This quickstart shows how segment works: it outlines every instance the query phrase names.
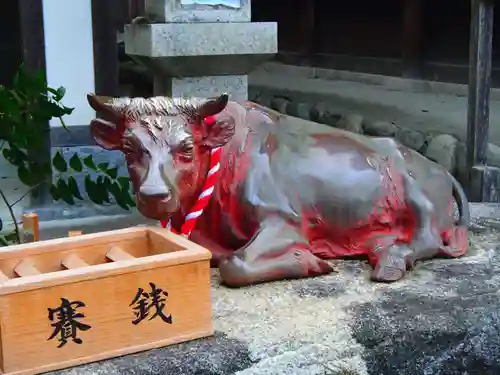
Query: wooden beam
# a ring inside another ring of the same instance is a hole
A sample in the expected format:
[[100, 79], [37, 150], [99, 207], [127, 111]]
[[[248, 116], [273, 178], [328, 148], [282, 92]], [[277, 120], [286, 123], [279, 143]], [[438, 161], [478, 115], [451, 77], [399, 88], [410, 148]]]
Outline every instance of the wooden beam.
[[314, 65], [315, 61], [315, 56], [318, 51], [317, 50], [318, 38], [316, 26], [316, 14], [317, 0], [306, 0], [302, 2], [304, 9], [303, 17], [301, 17], [303, 30], [303, 50], [305, 54], [311, 65]]
[[[21, 34], [22, 51], [24, 67], [29, 74], [34, 74], [40, 71], [46, 73], [45, 44], [45, 37], [43, 15], [43, 0], [18, 0]], [[50, 192], [51, 183], [45, 182], [32, 190], [30, 198], [32, 206], [39, 206], [53, 202]], [[50, 164], [51, 158], [50, 129], [49, 121], [42, 121], [39, 125], [46, 131], [42, 141], [43, 147], [43, 152], [37, 152], [36, 159], [37, 161]]]
[[118, 52], [117, 35], [119, 15], [118, 8], [126, 6], [126, 3], [119, 0], [92, 0], [92, 16], [93, 38], [94, 62], [95, 86], [96, 94], [108, 96], [119, 96], [119, 69]]
[[403, 5], [402, 36], [402, 73], [403, 77], [418, 78], [421, 76], [422, 59], [423, 32], [423, 0], [404, 0]]
[[489, 132], [489, 110], [491, 83], [492, 42], [494, 18], [494, 0], [471, 0], [471, 24], [469, 54], [469, 82], [467, 128], [467, 159], [468, 179], [466, 189], [472, 201], [500, 202], [500, 195], [498, 191], [500, 186], [500, 169], [487, 165], [487, 155]]

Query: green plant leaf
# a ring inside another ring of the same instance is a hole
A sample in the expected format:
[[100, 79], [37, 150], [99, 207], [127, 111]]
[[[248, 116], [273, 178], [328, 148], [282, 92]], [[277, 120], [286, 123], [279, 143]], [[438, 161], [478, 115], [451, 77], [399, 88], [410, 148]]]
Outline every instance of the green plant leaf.
[[136, 202], [133, 196], [131, 195], [129, 190], [127, 189], [123, 189], [122, 191], [124, 195], [126, 198], [127, 204], [131, 207], [136, 207]]
[[94, 171], [97, 171], [97, 168], [93, 160], [92, 155], [89, 155], [83, 159], [83, 162], [86, 167]]
[[109, 163], [105, 162], [101, 163], [100, 162], [97, 166], [98, 170], [99, 170], [106, 173], [107, 172]]
[[113, 182], [109, 188], [109, 190], [115, 199], [116, 203], [122, 208], [125, 210], [129, 210], [129, 208], [127, 200], [127, 195], [126, 193], [125, 195], [120, 186], [117, 182]]
[[58, 189], [61, 199], [70, 205], [74, 205], [75, 203], [71, 190], [67, 183], [62, 179], [59, 179], [56, 185]]
[[16, 231], [14, 230], [4, 236], [5, 240], [9, 243], [9, 245], [17, 244], [19, 243]]
[[81, 195], [78, 185], [74, 177], [73, 176], [69, 176], [67, 184], [70, 191], [73, 196], [74, 197], [80, 200], [84, 200], [84, 199]]
[[36, 185], [37, 181], [35, 180], [33, 175], [27, 167], [23, 164], [23, 165], [19, 166], [17, 171], [19, 180], [25, 185], [32, 187]]
[[102, 200], [106, 203], [111, 203], [111, 201], [109, 195], [109, 187], [110, 183], [109, 178], [108, 178], [104, 176], [98, 176], [96, 180], [96, 184], [101, 194]]
[[52, 184], [50, 188], [50, 193], [54, 201], [57, 201], [61, 199], [61, 198], [60, 194], [56, 185]]
[[10, 244], [5, 237], [6, 236], [0, 235], [0, 246], [4, 247], [5, 246], [9, 246]]
[[89, 198], [92, 202], [96, 204], [101, 205], [103, 204], [102, 194], [100, 193], [98, 188], [95, 182], [91, 179], [89, 175], [87, 175], [84, 180], [84, 184], [86, 192]]
[[58, 150], [53, 158], [52, 163], [55, 169], [59, 171], [60, 172], [66, 172], [68, 169], [66, 161], [60, 152]]
[[66, 93], [66, 89], [62, 86], [57, 89], [57, 93], [59, 98], [58, 102], [59, 101], [64, 97]]
[[83, 165], [77, 153], [74, 153], [72, 157], [70, 158], [69, 163], [70, 167], [77, 172], [82, 172], [83, 168]]
[[128, 191], [130, 188], [130, 178], [126, 177], [118, 177], [117, 180], [118, 183], [120, 184], [121, 188]]
[[22, 151], [15, 146], [13, 145], [9, 145], [10, 148], [4, 149], [3, 148], [2, 153], [4, 157], [7, 161], [13, 165], [18, 167], [24, 164], [24, 162], [28, 160], [28, 158], [27, 154], [23, 151]]
[[110, 178], [115, 179], [117, 178], [118, 174], [118, 168], [116, 167], [112, 167], [114, 168], [107, 169], [107, 171], [105, 172]]

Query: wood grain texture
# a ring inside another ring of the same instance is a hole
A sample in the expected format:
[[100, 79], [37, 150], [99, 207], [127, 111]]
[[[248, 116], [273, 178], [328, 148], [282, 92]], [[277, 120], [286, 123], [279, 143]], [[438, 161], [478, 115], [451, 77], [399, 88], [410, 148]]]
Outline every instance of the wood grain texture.
[[[125, 230], [108, 232], [40, 242], [24, 246], [14, 246], [0, 251], [0, 268], [5, 276], [0, 284], [0, 306], [1, 370], [3, 374], [30, 375], [95, 361], [211, 335], [213, 331], [212, 323], [209, 252], [185, 239], [153, 228], [133, 228]], [[76, 314], [84, 314], [75, 320], [87, 326], [77, 330], [76, 341], [81, 339], [81, 343], [74, 342], [71, 337], [60, 347], [61, 332], [49, 339], [59, 318], [57, 314], [50, 315], [49, 309], [55, 309], [61, 306], [65, 300], [69, 303], [81, 302], [71, 306]], [[152, 318], [157, 310], [152, 305], [152, 284], [163, 291], [159, 295], [164, 319], [159, 316]], [[134, 324], [142, 307], [139, 302], [134, 303], [135, 297], [145, 298], [143, 306], [151, 306], [143, 320]], [[128, 253], [132, 256], [112, 262], [106, 256], [111, 249], [116, 254]], [[32, 269], [40, 270], [40, 274], [32, 273]], [[29, 276], [19, 278], [18, 273]]]

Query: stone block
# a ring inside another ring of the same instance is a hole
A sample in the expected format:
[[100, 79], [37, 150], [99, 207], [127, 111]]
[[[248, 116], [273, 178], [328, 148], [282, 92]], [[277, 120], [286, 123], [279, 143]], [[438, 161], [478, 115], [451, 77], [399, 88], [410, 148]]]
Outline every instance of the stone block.
[[365, 121], [363, 124], [363, 130], [366, 135], [382, 137], [394, 137], [397, 131], [398, 131], [398, 127], [394, 124], [390, 122], [386, 121]]
[[342, 116], [341, 115], [330, 110], [328, 103], [322, 102], [317, 102], [311, 109], [310, 113], [310, 117], [311, 121], [317, 122], [323, 124], [331, 126], [336, 126]]
[[249, 87], [249, 99], [252, 101], [265, 107], [271, 108], [271, 104], [272, 96], [268, 93], [265, 92], [261, 93]]
[[354, 133], [361, 134], [362, 130], [363, 116], [362, 116], [358, 114], [351, 114], [344, 116], [337, 122], [336, 126], [341, 129], [349, 131]]
[[290, 104], [291, 102], [287, 99], [279, 97], [276, 97], [271, 100], [270, 106], [271, 108], [272, 109], [279, 112], [283, 114], [287, 114], [287, 108]]
[[290, 104], [287, 108], [287, 114], [296, 117], [306, 120], [310, 120], [310, 117], [311, 107], [308, 103], [302, 102], [297, 102], [295, 101], [290, 103]]
[[244, 101], [248, 99], [248, 80], [246, 75], [240, 75], [232, 76], [227, 75], [223, 76], [192, 77], [163, 79], [160, 77], [156, 78], [154, 84], [154, 91], [155, 95], [163, 95], [175, 97], [215, 97], [225, 93], [230, 94], [230, 100], [237, 101]]
[[145, 7], [147, 16], [156, 22], [169, 23], [169, 22], [176, 23], [223, 22], [251, 22], [251, 0], [146, 0]]
[[277, 29], [275, 23], [205, 23], [203, 24], [169, 24], [147, 25], [129, 25], [125, 27], [125, 45], [127, 54], [132, 55], [157, 76], [173, 77], [231, 75], [240, 75], [247, 74], [257, 66], [269, 59], [277, 52]]
[[396, 131], [395, 138], [405, 146], [417, 151], [421, 150], [425, 144], [425, 137], [422, 133], [409, 129], [403, 128]]
[[458, 142], [456, 138], [451, 135], [447, 134], [442, 134], [435, 137], [430, 141], [428, 146], [424, 154], [428, 158], [436, 162], [441, 165], [450, 172], [454, 174], [456, 167], [456, 150]]
[[240, 55], [251, 55], [255, 54], [268, 55], [273, 55], [277, 53], [277, 24], [273, 22], [253, 22], [251, 23], [194, 23], [188, 24], [182, 23], [135, 25], [126, 25], [124, 34], [125, 44], [125, 50], [127, 54], [154, 58], [175, 57], [201, 56]]

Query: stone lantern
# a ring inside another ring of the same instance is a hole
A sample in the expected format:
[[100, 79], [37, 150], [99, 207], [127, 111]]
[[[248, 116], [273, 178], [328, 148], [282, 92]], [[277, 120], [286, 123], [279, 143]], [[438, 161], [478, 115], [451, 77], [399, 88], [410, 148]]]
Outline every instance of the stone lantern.
[[146, 14], [151, 23], [143, 24], [133, 24], [125, 26], [125, 49], [127, 54], [131, 55], [152, 70], [154, 77], [154, 94], [181, 97], [193, 96], [204, 97], [216, 96], [223, 92], [229, 93], [232, 100], [248, 100], [248, 73], [256, 67], [277, 53], [277, 24], [273, 22], [251, 22], [251, 0], [146, 0]]

